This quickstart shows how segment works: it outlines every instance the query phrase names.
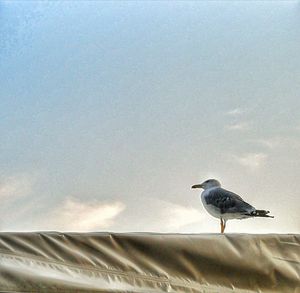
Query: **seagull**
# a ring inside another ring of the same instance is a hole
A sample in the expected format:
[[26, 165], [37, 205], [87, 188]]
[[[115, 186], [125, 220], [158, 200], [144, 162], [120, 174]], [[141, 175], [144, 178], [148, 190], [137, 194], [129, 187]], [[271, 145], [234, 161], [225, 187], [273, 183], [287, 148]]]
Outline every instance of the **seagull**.
[[238, 195], [230, 191], [223, 189], [219, 181], [215, 179], [209, 179], [200, 184], [193, 185], [192, 188], [201, 188], [205, 190], [201, 194], [201, 200], [205, 208], [209, 214], [216, 218], [220, 219], [221, 229], [221, 233], [224, 233], [226, 225], [226, 221], [230, 219], [242, 219], [254, 217], [266, 217], [275, 218], [269, 215], [269, 211], [263, 210], [258, 210], [246, 202]]

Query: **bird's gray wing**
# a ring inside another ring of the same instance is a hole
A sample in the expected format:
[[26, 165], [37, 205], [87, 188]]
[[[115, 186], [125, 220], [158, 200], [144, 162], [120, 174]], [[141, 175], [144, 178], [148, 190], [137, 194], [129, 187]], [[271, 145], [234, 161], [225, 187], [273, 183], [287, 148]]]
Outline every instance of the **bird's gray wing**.
[[205, 197], [206, 204], [211, 205], [212, 205], [217, 208], [220, 209], [221, 214], [228, 213], [236, 213], [247, 214], [252, 211], [255, 210], [251, 205], [247, 203], [238, 195], [230, 191], [226, 190], [222, 188], [215, 188], [209, 192], [208, 196]]

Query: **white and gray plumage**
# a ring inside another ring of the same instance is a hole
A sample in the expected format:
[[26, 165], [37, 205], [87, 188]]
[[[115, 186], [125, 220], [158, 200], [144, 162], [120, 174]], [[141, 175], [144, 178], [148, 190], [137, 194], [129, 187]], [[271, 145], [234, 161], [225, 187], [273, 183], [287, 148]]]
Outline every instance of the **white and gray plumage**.
[[226, 221], [230, 219], [242, 219], [254, 217], [269, 217], [273, 218], [273, 216], [269, 216], [269, 211], [263, 210], [258, 210], [246, 202], [238, 195], [230, 191], [226, 190], [222, 188], [220, 182], [214, 179], [209, 179], [204, 182], [200, 184], [194, 185], [193, 184], [192, 188], [200, 188], [204, 189], [201, 195], [201, 200], [205, 208], [209, 214], [221, 220], [221, 233], [224, 233], [226, 225]]

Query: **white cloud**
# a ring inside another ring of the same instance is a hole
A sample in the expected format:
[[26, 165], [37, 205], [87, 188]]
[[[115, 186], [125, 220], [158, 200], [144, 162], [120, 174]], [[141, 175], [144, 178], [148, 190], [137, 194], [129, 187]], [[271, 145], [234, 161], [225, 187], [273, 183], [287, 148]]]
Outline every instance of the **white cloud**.
[[0, 198], [2, 199], [7, 198], [5, 199], [23, 196], [27, 196], [32, 190], [33, 185], [35, 180], [34, 178], [26, 175], [18, 175], [14, 176], [11, 176], [3, 178], [0, 179]]
[[240, 156], [234, 156], [235, 160], [241, 165], [248, 167], [252, 169], [256, 169], [262, 166], [265, 162], [267, 158], [267, 155], [263, 153], [247, 153], [247, 154]]
[[[164, 217], [164, 226], [168, 229], [178, 229], [190, 224], [195, 223], [201, 221], [203, 217], [203, 213], [201, 213], [198, 209], [191, 207], [187, 207], [175, 204], [169, 203], [167, 208], [163, 211]], [[199, 206], [200, 208], [200, 203]]]
[[254, 142], [270, 149], [281, 148], [290, 148], [288, 149], [295, 148], [299, 148], [300, 146], [300, 139], [297, 137], [279, 136], [274, 137], [261, 139], [252, 140]]
[[232, 131], [242, 131], [247, 130], [251, 127], [250, 126], [248, 122], [235, 122], [237, 123], [233, 123], [229, 125], [225, 126], [226, 129]]
[[273, 149], [281, 145], [283, 141], [283, 139], [278, 137], [273, 137], [275, 138], [271, 138], [257, 139], [252, 141], [254, 142], [270, 149]]
[[231, 118], [231, 123], [225, 126], [225, 129], [231, 131], [244, 131], [250, 129], [250, 123], [246, 121], [239, 121], [241, 117], [241, 115], [245, 113], [245, 112], [243, 109], [239, 108], [235, 108], [225, 113], [225, 115], [232, 117]]
[[241, 114], [245, 112], [240, 108], [235, 108], [225, 113], [226, 115], [233, 116], [241, 115]]
[[113, 223], [115, 218], [125, 209], [125, 205], [121, 202], [105, 203], [95, 201], [87, 203], [72, 198], [69, 198], [63, 203], [64, 204], [52, 213], [53, 220], [52, 222], [50, 218], [50, 224], [54, 225], [54, 229], [66, 230], [71, 231], [89, 231], [106, 228], [110, 227]]

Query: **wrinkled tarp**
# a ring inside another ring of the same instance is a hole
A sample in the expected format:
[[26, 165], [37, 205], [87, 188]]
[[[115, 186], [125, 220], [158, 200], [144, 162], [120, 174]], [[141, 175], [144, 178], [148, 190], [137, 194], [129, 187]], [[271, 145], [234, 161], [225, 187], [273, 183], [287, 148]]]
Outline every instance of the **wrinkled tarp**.
[[124, 234], [106, 233], [79, 233], [38, 232], [34, 233], [0, 233], [0, 292], [135, 292], [258, 292], [300, 292], [300, 235], [280, 235], [274, 234], [260, 235], [238, 234], [195, 234], [189, 235], [175, 234], [128, 233]]

